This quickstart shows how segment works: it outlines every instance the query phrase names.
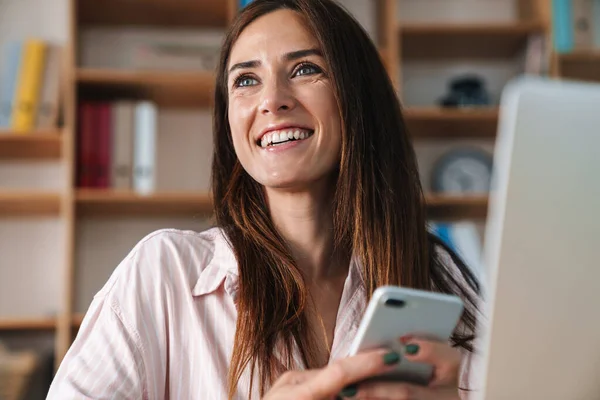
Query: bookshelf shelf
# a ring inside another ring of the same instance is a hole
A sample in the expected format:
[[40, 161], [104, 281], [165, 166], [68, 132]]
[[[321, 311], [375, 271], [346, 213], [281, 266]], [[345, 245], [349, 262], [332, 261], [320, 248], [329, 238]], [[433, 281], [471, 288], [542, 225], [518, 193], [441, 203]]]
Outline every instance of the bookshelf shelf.
[[80, 84], [84, 98], [111, 98], [120, 97], [151, 100], [161, 107], [193, 108], [210, 106], [214, 87], [214, 77], [212, 73], [206, 72], [137, 71], [83, 68], [77, 70], [77, 80]]
[[61, 207], [61, 195], [57, 193], [52, 193], [29, 191], [31, 192], [21, 191], [5, 191], [0, 193], [0, 216], [5, 217], [15, 217], [19, 218], [24, 217], [47, 216], [59, 216]]
[[145, 196], [127, 191], [118, 191], [98, 189], [79, 189], [76, 194], [77, 208], [78, 213], [84, 216], [102, 217], [107, 216], [171, 216], [206, 215], [212, 213], [212, 202], [209, 193], [158, 193]]
[[60, 159], [61, 155], [62, 136], [60, 132], [56, 131], [45, 131], [26, 133], [17, 133], [10, 131], [0, 131], [0, 160], [19, 159], [25, 159], [32, 160], [39, 159], [43, 160], [50, 159]]
[[128, 0], [104, 0], [100, 1], [94, 0], [80, 0], [77, 2], [78, 8], [78, 20], [81, 25], [130, 26], [153, 26], [186, 28], [193, 27], [220, 27], [225, 28], [228, 20], [228, 3], [223, 0]]
[[600, 51], [596, 50], [591, 50], [587, 51], [583, 50], [579, 50], [571, 53], [563, 54], [559, 55], [558, 59], [560, 64], [561, 75], [567, 78], [577, 79], [589, 81], [600, 81]]
[[13, 319], [0, 319], [0, 332], [11, 331], [50, 331], [56, 328], [56, 318], [30, 318], [26, 319], [22, 318], [15, 318]]
[[400, 25], [399, 29], [402, 55], [405, 59], [417, 59], [430, 60], [460, 58], [502, 59], [515, 57], [524, 47], [531, 33], [543, 33], [543, 24], [534, 22], [517, 22], [513, 23], [493, 24], [475, 24], [415, 23]]
[[472, 196], [427, 194], [426, 199], [428, 213], [428, 217], [434, 219], [451, 220], [460, 219], [474, 219], [485, 218], [487, 214], [488, 204], [488, 196]]
[[414, 108], [407, 108], [404, 113], [407, 126], [411, 134], [415, 138], [494, 138], [496, 134], [499, 112], [498, 108], [488, 108], [448, 109], [437, 107], [416, 107]]

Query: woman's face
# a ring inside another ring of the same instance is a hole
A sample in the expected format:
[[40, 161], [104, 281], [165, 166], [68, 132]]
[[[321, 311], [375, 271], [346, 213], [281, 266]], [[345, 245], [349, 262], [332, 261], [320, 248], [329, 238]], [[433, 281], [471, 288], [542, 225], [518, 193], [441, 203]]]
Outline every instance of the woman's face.
[[228, 114], [235, 150], [242, 166], [260, 184], [272, 188], [300, 189], [330, 175], [339, 163], [341, 143], [341, 123], [332, 85], [318, 41], [306, 27], [300, 15], [290, 10], [278, 10], [259, 18], [245, 28], [232, 48], [228, 67], [228, 89], [229, 107]]

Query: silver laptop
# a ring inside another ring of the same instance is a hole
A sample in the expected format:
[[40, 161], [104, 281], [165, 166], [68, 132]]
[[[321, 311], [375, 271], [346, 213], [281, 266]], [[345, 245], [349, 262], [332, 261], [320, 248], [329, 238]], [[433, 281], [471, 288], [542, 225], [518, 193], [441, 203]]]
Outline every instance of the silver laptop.
[[483, 254], [485, 297], [484, 313], [489, 317], [481, 324], [484, 364], [475, 372], [484, 388], [476, 397], [488, 400], [585, 400], [600, 399], [600, 85], [531, 78], [521, 78], [508, 84], [502, 96], [499, 129], [494, 158], [495, 166]]

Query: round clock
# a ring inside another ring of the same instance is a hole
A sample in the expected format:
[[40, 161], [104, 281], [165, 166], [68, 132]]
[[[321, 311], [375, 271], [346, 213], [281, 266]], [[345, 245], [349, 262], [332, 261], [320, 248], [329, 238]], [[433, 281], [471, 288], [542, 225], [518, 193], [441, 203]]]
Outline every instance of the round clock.
[[451, 194], [486, 194], [489, 192], [492, 172], [492, 157], [482, 150], [474, 149], [457, 149], [449, 152], [440, 158], [436, 163], [433, 169], [432, 180], [432, 189], [434, 192]]

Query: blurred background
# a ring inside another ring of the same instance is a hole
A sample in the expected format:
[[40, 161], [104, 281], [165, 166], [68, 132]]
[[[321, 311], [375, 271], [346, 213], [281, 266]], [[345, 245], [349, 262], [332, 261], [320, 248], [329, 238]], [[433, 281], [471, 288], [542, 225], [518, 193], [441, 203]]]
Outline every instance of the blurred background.
[[[70, 345], [91, 299], [134, 245], [149, 232], [161, 228], [203, 230], [211, 225], [209, 183], [212, 147], [211, 126], [211, 97], [215, 66], [224, 32], [245, 0], [0, 0], [0, 399], [44, 399], [54, 371]], [[405, 108], [405, 118], [416, 148], [432, 229], [460, 253], [476, 273], [480, 272], [479, 257], [482, 245], [501, 91], [508, 80], [522, 74], [600, 81], [600, 0], [344, 0], [340, 2], [357, 18], [376, 44]]]

